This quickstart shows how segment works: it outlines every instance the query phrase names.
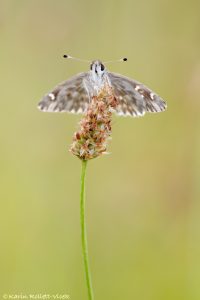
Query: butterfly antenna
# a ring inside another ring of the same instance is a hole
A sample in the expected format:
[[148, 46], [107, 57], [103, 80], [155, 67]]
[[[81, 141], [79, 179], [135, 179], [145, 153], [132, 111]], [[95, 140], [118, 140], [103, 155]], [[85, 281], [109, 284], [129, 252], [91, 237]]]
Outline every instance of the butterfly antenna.
[[117, 60], [102, 62], [104, 63], [108, 64], [107, 63], [122, 62], [126, 62], [128, 59], [125, 57]]
[[71, 55], [64, 54], [63, 57], [68, 59], [72, 59], [78, 61], [90, 63], [90, 61], [82, 59], [80, 59], [75, 57], [69, 56]]

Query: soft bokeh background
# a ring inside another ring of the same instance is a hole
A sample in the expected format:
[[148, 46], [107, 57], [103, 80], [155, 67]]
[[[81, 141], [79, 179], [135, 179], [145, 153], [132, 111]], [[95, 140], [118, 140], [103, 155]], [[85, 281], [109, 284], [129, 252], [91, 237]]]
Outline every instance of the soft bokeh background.
[[200, 140], [199, 135], [200, 123], [199, 106], [200, 84], [200, 1], [144, 0], [95, 1], [61, 0], [0, 0], [0, 65], [1, 101], [0, 134], [1, 138], [0, 157], [1, 185], [0, 242], [0, 298], [4, 294], [69, 294], [72, 300], [87, 300], [80, 241], [79, 210], [80, 161], [67, 152], [80, 116], [65, 114], [49, 114], [38, 111], [36, 107], [41, 97], [58, 83], [81, 71], [88, 70], [89, 66], [84, 63], [61, 59], [64, 53], [83, 58], [108, 60], [128, 56], [128, 62], [110, 64], [109, 69], [136, 79], [145, 83], [168, 101], [168, 111], [160, 114], [149, 114], [139, 119], [114, 117], [113, 124], [113, 138], [108, 148], [112, 154], [89, 162], [87, 177], [87, 219], [90, 261], [95, 295], [95, 299], [180, 300], [200, 300], [200, 182]]

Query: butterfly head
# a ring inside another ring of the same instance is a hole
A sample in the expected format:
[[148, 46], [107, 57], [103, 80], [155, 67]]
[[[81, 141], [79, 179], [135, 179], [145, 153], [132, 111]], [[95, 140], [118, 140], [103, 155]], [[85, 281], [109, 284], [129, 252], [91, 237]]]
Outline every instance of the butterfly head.
[[94, 80], [97, 79], [101, 79], [105, 73], [106, 70], [104, 65], [100, 60], [96, 60], [92, 62], [90, 66], [91, 73]]

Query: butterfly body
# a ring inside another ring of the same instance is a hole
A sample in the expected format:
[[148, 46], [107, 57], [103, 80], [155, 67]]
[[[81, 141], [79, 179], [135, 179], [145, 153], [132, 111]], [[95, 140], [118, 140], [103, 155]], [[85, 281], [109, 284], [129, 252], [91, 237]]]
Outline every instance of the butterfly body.
[[114, 95], [119, 103], [116, 109], [116, 113], [119, 115], [142, 116], [147, 112], [159, 112], [166, 109], [166, 105], [165, 101], [147, 87], [139, 82], [119, 74], [108, 72], [103, 64], [100, 60], [94, 60], [90, 66], [90, 71], [81, 73], [65, 81], [57, 86], [49, 93], [42, 98], [38, 105], [38, 108], [43, 111], [52, 112], [60, 112], [83, 113], [86, 111], [92, 97], [98, 94], [105, 85], [108, 84], [112, 87]]
[[87, 75], [83, 82], [86, 90], [88, 94], [89, 99], [91, 99], [91, 97], [96, 96], [104, 87], [107, 84], [111, 85], [107, 72], [104, 65], [103, 65], [101, 61], [97, 60], [95, 61], [93, 61], [90, 66], [90, 70]]

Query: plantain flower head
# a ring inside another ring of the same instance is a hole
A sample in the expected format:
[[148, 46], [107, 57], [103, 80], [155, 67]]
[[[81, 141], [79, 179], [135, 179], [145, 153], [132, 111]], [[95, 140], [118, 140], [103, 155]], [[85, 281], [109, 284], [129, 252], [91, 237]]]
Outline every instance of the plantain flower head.
[[111, 135], [111, 125], [112, 111], [116, 109], [118, 103], [114, 95], [112, 88], [109, 84], [105, 84], [103, 88], [98, 91], [97, 94], [92, 96], [86, 112], [79, 124], [80, 128], [74, 135], [72, 144], [70, 150], [73, 154], [82, 160], [89, 160], [97, 157], [101, 155], [106, 153], [108, 140]]

